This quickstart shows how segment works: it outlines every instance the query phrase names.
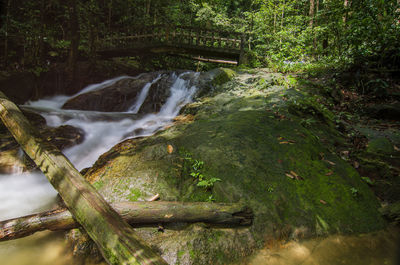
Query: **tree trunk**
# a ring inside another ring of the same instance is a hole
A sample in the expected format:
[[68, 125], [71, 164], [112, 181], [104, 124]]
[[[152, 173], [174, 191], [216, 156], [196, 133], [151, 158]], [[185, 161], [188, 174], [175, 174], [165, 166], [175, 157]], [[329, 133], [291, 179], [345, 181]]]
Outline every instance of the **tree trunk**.
[[[317, 27], [318, 25], [318, 18], [319, 4], [319, 0], [315, 0], [316, 2], [316, 12], [317, 16], [316, 18], [314, 14], [314, 27]], [[314, 34], [313, 45], [314, 53], [317, 53], [317, 36], [318, 35]]]
[[146, 13], [145, 17], [148, 18], [150, 17], [151, 1], [152, 0], [147, 0], [146, 3]]
[[4, 46], [4, 66], [7, 67], [8, 65], [8, 38], [9, 24], [10, 16], [11, 0], [8, 0], [7, 2], [6, 11], [6, 15], [4, 28], [5, 28]]
[[[311, 29], [311, 34], [314, 35], [314, 25], [315, 7], [315, 0], [310, 0], [309, 19], [310, 17], [309, 25]], [[316, 42], [315, 36], [313, 36], [313, 42], [312, 57], [315, 58], [315, 54]]]
[[39, 65], [43, 64], [45, 59], [45, 45], [44, 41], [46, 26], [45, 21], [46, 9], [45, 4], [45, 0], [41, 0], [40, 7], [40, 25], [41, 23], [40, 30], [40, 35], [38, 39], [38, 55], [36, 59], [36, 64]]
[[315, 4], [315, 0], [310, 0], [310, 4], [309, 15], [310, 19], [309, 24], [310, 28], [313, 28], [314, 20], [314, 16]]
[[[283, 2], [282, 8], [281, 19], [280, 31], [284, 30], [283, 29], [284, 22], [285, 8], [285, 0]], [[281, 48], [282, 40], [282, 35], [280, 35], [280, 46]]]
[[111, 26], [112, 10], [113, 0], [111, 0], [110, 2], [109, 0], [108, 9], [108, 30], [110, 34], [111, 32]]
[[344, 0], [344, 12], [343, 19], [343, 23], [346, 24], [347, 20], [348, 12], [349, 0]]
[[59, 193], [67, 207], [74, 217], [82, 226], [97, 245], [103, 256], [109, 264], [167, 264], [164, 260], [149, 247], [140, 238], [136, 236], [133, 230], [104, 199], [82, 176], [65, 156], [53, 145], [43, 140], [38, 132], [29, 122], [14, 103], [9, 100], [1, 91], [0, 94], [0, 117], [5, 125], [20, 145], [46, 176], [50, 182]]
[[[197, 203], [169, 202], [122, 202], [112, 204], [112, 206], [121, 216], [125, 220], [129, 223], [138, 226], [138, 225], [161, 224], [179, 222], [187, 223], [202, 222], [221, 225], [250, 225], [253, 217], [252, 212], [245, 206], [238, 204], [210, 203], [201, 202]], [[60, 230], [65, 230], [79, 227], [79, 223], [74, 220], [72, 214], [66, 209], [59, 209], [17, 218], [0, 222], [0, 241], [4, 241], [28, 236], [38, 231], [49, 230], [55, 231]]]
[[78, 50], [80, 38], [79, 27], [78, 17], [77, 10], [77, 4], [76, 0], [69, 0], [69, 4], [70, 22], [69, 20], [70, 28], [70, 37], [71, 43], [69, 57], [68, 62], [68, 66], [73, 84], [75, 84], [77, 76], [77, 68]]

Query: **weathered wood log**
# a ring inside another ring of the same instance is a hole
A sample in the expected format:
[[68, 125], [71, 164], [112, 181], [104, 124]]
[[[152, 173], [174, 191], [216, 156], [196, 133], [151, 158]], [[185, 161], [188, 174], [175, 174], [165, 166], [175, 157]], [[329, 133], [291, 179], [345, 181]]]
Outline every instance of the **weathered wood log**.
[[[237, 226], [251, 225], [253, 216], [250, 209], [240, 204], [211, 203], [199, 202], [195, 203], [169, 202], [161, 201], [163, 202], [124, 202], [116, 203], [111, 205], [122, 217], [125, 220], [132, 225], [138, 226], [143, 225], [154, 225], [170, 223], [188, 223], [201, 222], [220, 225]], [[79, 223], [74, 220], [72, 214], [66, 209], [56, 209], [58, 210], [49, 211], [8, 220], [0, 221], [0, 241], [4, 241], [28, 236], [38, 231], [49, 230], [55, 231], [60, 230], [65, 230], [79, 227]]]
[[223, 64], [227, 64], [236, 65], [239, 63], [235, 61], [222, 60], [214, 59], [213, 59], [197, 57], [191, 57], [191, 59], [204, 62], [218, 63]]
[[67, 207], [74, 217], [82, 226], [97, 245], [106, 261], [110, 264], [168, 264], [138, 237], [133, 230], [104, 199], [82, 176], [65, 156], [53, 145], [41, 139], [39, 132], [34, 128], [24, 116], [16, 105], [12, 102], [0, 91], [0, 116], [3, 122], [20, 145], [46, 176], [49, 181], [59, 193]]
[[239, 63], [236, 61], [232, 61], [216, 59], [207, 58], [203, 58], [199, 56], [197, 57], [188, 56], [179, 54], [168, 53], [169, 56], [181, 58], [192, 60], [215, 63], [224, 64], [236, 65]]

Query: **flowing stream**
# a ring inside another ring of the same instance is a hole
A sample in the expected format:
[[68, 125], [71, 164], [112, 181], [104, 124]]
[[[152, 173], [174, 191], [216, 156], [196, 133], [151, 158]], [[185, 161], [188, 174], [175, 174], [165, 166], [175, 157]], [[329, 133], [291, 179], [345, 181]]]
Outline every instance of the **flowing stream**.
[[[61, 108], [65, 102], [78, 95], [105, 88], [120, 80], [139, 77], [122, 76], [93, 85], [87, 87], [77, 94], [72, 96], [66, 96], [60, 95], [26, 103], [23, 107], [39, 113], [46, 119], [47, 125], [54, 127], [69, 125], [82, 129], [85, 133], [84, 142], [63, 151], [78, 170], [91, 166], [99, 156], [107, 151], [116, 144], [127, 138], [151, 135], [169, 124], [178, 113], [181, 107], [191, 101], [197, 87], [189, 85], [190, 81], [182, 78], [186, 73], [178, 75], [172, 74], [173, 83], [170, 89], [170, 95], [158, 113], [141, 115], [137, 114], [148, 94], [150, 87], [161, 79], [161, 74], [144, 86], [131, 107], [125, 112], [113, 113], [93, 111], [71, 110], [65, 110]], [[49, 208], [55, 198], [57, 193], [47, 181], [44, 175], [39, 172], [24, 173], [20, 168], [16, 167], [13, 174], [0, 176], [0, 221], [29, 214]]]

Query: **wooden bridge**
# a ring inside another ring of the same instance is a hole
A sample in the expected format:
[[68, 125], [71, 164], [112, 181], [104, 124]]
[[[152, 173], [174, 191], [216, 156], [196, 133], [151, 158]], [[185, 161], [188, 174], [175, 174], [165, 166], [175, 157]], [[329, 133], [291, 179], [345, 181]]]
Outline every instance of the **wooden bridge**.
[[208, 29], [183, 26], [147, 26], [145, 27], [135, 27], [130, 29], [129, 32], [116, 32], [109, 36], [104, 37], [101, 41], [101, 45], [98, 50], [98, 54], [103, 58], [118, 57], [163, 53], [178, 56], [186, 56], [191, 55], [191, 59], [206, 61], [228, 63], [239, 64], [242, 60], [244, 55], [245, 33], [223, 31]]

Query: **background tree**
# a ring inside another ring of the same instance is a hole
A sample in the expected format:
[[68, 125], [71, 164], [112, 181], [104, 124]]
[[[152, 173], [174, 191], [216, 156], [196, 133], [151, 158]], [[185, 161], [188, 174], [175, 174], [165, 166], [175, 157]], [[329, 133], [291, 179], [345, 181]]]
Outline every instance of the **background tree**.
[[168, 1], [158, 0], [114, 0], [110, 1], [82, 0], [41, 0], [35, 1], [7, 0], [3, 2], [2, 22], [0, 30], [1, 59], [3, 67], [11, 67], [28, 68], [38, 72], [44, 69], [49, 62], [69, 62], [70, 68], [78, 57], [94, 60], [99, 41], [110, 35], [130, 35], [136, 26], [151, 25], [182, 25], [218, 29], [228, 31], [232, 30], [248, 33], [249, 41], [248, 48], [251, 52], [254, 65], [264, 65], [270, 62], [299, 61], [311, 61], [326, 58], [358, 63], [374, 60], [381, 65], [387, 61], [398, 61], [400, 45], [399, 6], [398, 0], [361, 0], [357, 1], [309, 0], [175, 0]]

